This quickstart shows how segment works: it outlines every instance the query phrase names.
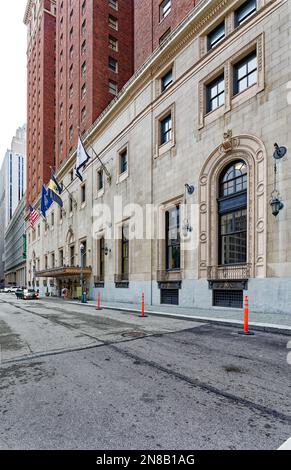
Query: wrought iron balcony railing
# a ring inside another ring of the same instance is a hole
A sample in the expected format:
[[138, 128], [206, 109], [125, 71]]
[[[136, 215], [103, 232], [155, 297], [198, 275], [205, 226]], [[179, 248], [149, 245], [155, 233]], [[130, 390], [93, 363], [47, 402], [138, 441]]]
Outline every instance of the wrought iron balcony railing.
[[251, 264], [245, 264], [241, 265], [217, 266], [208, 266], [207, 271], [208, 280], [242, 280], [249, 279], [252, 275]]

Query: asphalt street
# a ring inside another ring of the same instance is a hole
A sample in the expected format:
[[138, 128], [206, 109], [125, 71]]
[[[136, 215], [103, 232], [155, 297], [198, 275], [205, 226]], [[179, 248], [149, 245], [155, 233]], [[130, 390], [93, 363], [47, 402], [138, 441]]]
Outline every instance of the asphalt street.
[[287, 343], [291, 338], [283, 335], [259, 332], [249, 337], [238, 335], [238, 329], [174, 319], [156, 317], [140, 318], [134, 314], [105, 310], [98, 312], [90, 307], [63, 303], [56, 300], [18, 301], [10, 294], [0, 294], [0, 338], [1, 354], [0, 377], [0, 449], [241, 449], [276, 449], [291, 436], [291, 367], [287, 362]]

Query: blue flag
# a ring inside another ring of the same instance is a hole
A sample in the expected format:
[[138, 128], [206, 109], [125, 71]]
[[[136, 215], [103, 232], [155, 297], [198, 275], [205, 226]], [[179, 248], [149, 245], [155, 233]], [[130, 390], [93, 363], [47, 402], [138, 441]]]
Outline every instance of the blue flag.
[[53, 203], [53, 199], [49, 196], [48, 192], [45, 187], [44, 185], [42, 188], [41, 211], [41, 213], [45, 219], [46, 217], [46, 211], [50, 208]]

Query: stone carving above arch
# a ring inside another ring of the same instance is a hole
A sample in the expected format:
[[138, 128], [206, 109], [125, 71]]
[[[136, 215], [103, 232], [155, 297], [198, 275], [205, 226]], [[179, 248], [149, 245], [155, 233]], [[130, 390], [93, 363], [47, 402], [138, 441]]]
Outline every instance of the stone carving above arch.
[[266, 174], [267, 170], [266, 159], [266, 150], [261, 140], [255, 136], [245, 134], [232, 137], [232, 131], [227, 131], [224, 135], [224, 141], [211, 154], [207, 159], [202, 168], [199, 180], [199, 203], [200, 207], [199, 220], [199, 278], [207, 278], [207, 268], [218, 265], [218, 225], [217, 204], [218, 186], [219, 176], [224, 167], [235, 160], [241, 159], [246, 162], [248, 169], [248, 228], [247, 263], [249, 264], [251, 277], [266, 277], [266, 271], [267, 213]]
[[66, 241], [66, 245], [70, 245], [74, 243], [75, 242], [75, 238], [73, 230], [71, 226], [70, 225], [68, 232], [67, 231]]

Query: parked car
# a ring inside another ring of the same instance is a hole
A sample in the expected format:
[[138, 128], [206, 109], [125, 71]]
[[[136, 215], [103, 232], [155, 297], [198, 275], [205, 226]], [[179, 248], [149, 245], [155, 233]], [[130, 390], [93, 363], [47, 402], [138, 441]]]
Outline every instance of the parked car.
[[26, 300], [30, 300], [37, 299], [39, 298], [39, 294], [33, 289], [24, 289], [23, 292], [23, 299]]
[[12, 289], [14, 288], [10, 286], [11, 287], [4, 287], [3, 292], [6, 293], [11, 293], [14, 291]]
[[11, 293], [16, 293], [17, 290], [22, 289], [18, 286], [12, 286], [11, 289]]

